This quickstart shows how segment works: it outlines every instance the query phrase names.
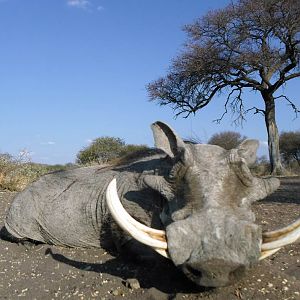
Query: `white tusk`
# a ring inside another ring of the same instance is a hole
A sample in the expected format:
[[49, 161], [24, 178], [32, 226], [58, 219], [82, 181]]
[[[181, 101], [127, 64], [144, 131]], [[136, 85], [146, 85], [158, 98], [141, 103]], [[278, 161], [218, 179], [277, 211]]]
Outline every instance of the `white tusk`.
[[116, 179], [113, 179], [111, 183], [110, 182], [113, 191], [114, 190], [116, 191], [115, 194], [117, 197], [116, 201], [112, 202], [114, 203], [114, 207], [124, 216], [124, 218], [138, 229], [139, 229], [147, 233], [155, 238], [156, 237], [165, 241], [166, 241], [165, 232], [166, 231], [154, 229], [143, 224], [137, 221], [127, 213], [127, 212], [122, 205], [117, 194]]
[[285, 246], [290, 244], [296, 241], [300, 238], [300, 227], [299, 227], [295, 229], [286, 234], [282, 234], [284, 235], [278, 237], [278, 239], [268, 242], [262, 244], [261, 249], [262, 251], [271, 250]]
[[264, 232], [262, 235], [263, 239], [263, 241], [261, 249], [261, 255], [259, 259], [260, 260], [264, 259], [267, 257], [272, 255], [281, 249], [281, 247], [285, 246], [294, 242], [298, 239], [300, 238], [300, 218], [298, 218], [298, 219], [289, 225], [280, 229], [268, 232]]
[[106, 195], [106, 199], [108, 208], [114, 219], [120, 227], [135, 239], [142, 243], [154, 248], [158, 252], [162, 250], [167, 250], [167, 244], [165, 236], [165, 232], [161, 230], [156, 230], [148, 227], [142, 224], [131, 217], [126, 211], [122, 205], [118, 196], [117, 192], [116, 179], [113, 179], [110, 183], [107, 188]]
[[276, 248], [272, 250], [270, 250], [262, 251], [259, 260], [263, 260], [263, 259], [267, 258], [267, 257], [272, 255], [281, 249], [282, 248]]
[[263, 233], [262, 236], [264, 241], [269, 242], [277, 239], [286, 235], [290, 232], [296, 229], [300, 226], [300, 218], [298, 218], [298, 219], [289, 225], [280, 229], [273, 231]]
[[170, 258], [170, 257], [167, 251], [162, 249], [154, 249], [155, 251], [166, 258]]

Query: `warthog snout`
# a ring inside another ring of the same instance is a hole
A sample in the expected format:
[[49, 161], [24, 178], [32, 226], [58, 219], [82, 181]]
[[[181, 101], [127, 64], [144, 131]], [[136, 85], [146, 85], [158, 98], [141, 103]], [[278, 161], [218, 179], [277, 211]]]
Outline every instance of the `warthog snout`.
[[260, 255], [261, 231], [257, 225], [244, 220], [237, 219], [236, 214], [232, 215], [224, 214], [224, 210], [212, 209], [208, 209], [192, 216], [184, 220], [172, 223], [167, 228], [168, 251], [174, 263], [183, 270], [187, 277], [199, 285], [215, 287], [224, 286], [229, 284], [241, 278], [247, 268], [253, 262], [257, 261]]
[[246, 268], [245, 266], [235, 262], [233, 260], [227, 261], [220, 259], [212, 259], [207, 261], [199, 263], [193, 262], [187, 262], [183, 264], [182, 269], [185, 275], [194, 282], [199, 285], [204, 286], [211, 286], [216, 287], [225, 286], [234, 282], [241, 278], [244, 275]]

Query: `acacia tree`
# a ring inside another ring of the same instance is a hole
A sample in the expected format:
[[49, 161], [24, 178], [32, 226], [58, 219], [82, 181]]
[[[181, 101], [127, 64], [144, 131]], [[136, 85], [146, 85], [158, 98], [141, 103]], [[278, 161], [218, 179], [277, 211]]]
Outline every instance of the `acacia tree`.
[[[300, 76], [299, 66], [300, 54], [300, 9], [299, 0], [237, 0], [223, 9], [212, 11], [184, 28], [189, 37], [184, 50], [173, 62], [167, 75], [149, 84], [148, 89], [151, 100], [157, 101], [162, 105], [171, 105], [177, 116], [181, 114], [186, 117], [208, 105], [217, 96], [221, 94], [226, 95], [224, 114], [216, 121], [220, 121], [230, 108], [235, 115], [235, 121], [242, 121], [248, 112], [261, 113], [264, 117], [268, 135], [269, 152], [272, 174], [279, 174], [284, 171], [280, 160], [279, 143], [279, 137], [275, 115], [276, 101], [285, 99], [297, 115], [298, 110], [294, 103], [287, 97], [278, 93], [285, 84], [295, 78]], [[251, 106], [245, 106], [244, 90], [259, 92], [264, 102], [264, 107]]]

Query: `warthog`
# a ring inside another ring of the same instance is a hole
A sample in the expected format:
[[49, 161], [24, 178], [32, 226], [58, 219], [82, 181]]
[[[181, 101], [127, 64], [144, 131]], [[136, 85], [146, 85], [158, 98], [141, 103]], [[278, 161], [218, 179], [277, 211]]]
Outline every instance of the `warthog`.
[[44, 176], [16, 196], [8, 212], [5, 227], [9, 234], [19, 241], [32, 240], [58, 245], [74, 247], [102, 247], [110, 236], [119, 250], [125, 249], [131, 251], [134, 256], [142, 248], [134, 246], [144, 244], [172, 260], [175, 265], [183, 271], [186, 276], [198, 285], [215, 287], [227, 285], [240, 278], [248, 267], [277, 251], [281, 247], [298, 239], [300, 229], [298, 220], [289, 226], [272, 232], [262, 233], [260, 227], [254, 223], [255, 217], [251, 209], [251, 203], [267, 196], [279, 186], [279, 180], [275, 178], [259, 178], [252, 175], [248, 167], [255, 162], [258, 140], [245, 140], [235, 149], [229, 151], [214, 145], [185, 143], [169, 126], [161, 122], [157, 122], [152, 125], [156, 149], [151, 150], [143, 156], [122, 164], [103, 168], [95, 166], [54, 173]]

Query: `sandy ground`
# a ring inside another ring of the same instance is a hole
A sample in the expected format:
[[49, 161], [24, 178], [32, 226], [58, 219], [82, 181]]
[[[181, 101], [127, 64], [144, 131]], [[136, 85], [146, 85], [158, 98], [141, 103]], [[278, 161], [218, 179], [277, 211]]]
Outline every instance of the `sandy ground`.
[[[196, 287], [190, 282], [168, 261], [160, 257], [149, 265], [141, 265], [126, 261], [115, 253], [108, 253], [104, 250], [94, 249], [71, 249], [46, 245], [38, 245], [29, 250], [23, 246], [0, 240], [0, 299], [107, 299], [218, 299], [222, 300], [239, 299], [300, 299], [300, 243], [285, 248], [248, 271], [247, 275], [234, 285], [228, 287], [215, 289], [208, 289]], [[278, 191], [266, 199], [253, 206], [257, 216], [257, 223], [261, 224], [264, 230], [270, 230], [288, 224], [300, 215], [300, 177], [282, 178], [282, 184]], [[0, 195], [0, 226], [2, 227], [6, 209], [14, 197], [14, 193], [2, 191]]]

